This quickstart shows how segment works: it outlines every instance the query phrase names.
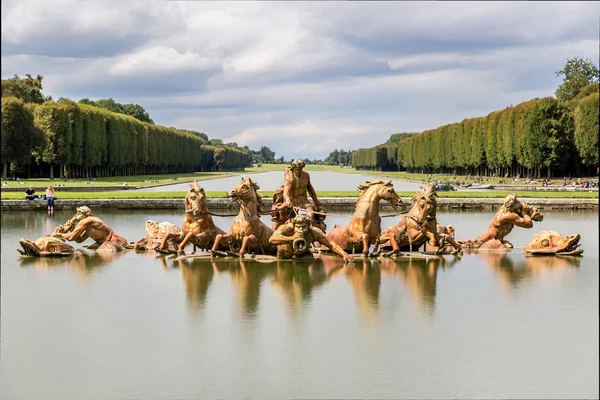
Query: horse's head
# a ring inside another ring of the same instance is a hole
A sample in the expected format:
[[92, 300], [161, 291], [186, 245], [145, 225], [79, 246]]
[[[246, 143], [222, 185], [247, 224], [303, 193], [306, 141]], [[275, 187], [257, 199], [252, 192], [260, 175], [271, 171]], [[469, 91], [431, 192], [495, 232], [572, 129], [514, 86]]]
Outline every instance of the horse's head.
[[395, 191], [393, 185], [391, 181], [384, 182], [380, 180], [375, 180], [373, 181], [366, 181], [366, 183], [358, 186], [358, 190], [362, 193], [366, 193], [369, 189], [375, 191], [378, 197], [387, 201], [391, 204], [394, 209], [396, 209], [398, 205], [402, 203], [402, 202], [399, 196]]
[[197, 181], [195, 181], [190, 185], [190, 189], [186, 195], [185, 200], [185, 206], [186, 210], [192, 209], [199, 210], [203, 209], [203, 208], [207, 207], [206, 195], [204, 189], [198, 186]]
[[242, 181], [236, 186], [228, 192], [227, 196], [233, 201], [239, 200], [245, 203], [250, 202], [255, 202], [262, 205], [262, 200], [260, 194], [257, 192], [260, 188], [258, 184], [252, 181], [250, 177], [245, 179], [242, 176]]
[[411, 207], [411, 215], [421, 223], [426, 221], [426, 220], [435, 218], [437, 210], [437, 201], [436, 199], [437, 195], [435, 185], [431, 183], [424, 188], [420, 187], [420, 192], [415, 194], [412, 199], [413, 206]]

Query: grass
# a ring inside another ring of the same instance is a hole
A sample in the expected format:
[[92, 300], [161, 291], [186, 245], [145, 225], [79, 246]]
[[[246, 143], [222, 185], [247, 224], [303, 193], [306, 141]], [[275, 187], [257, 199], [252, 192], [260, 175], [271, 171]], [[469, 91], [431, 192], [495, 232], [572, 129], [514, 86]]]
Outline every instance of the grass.
[[[13, 181], [6, 181], [9, 187], [19, 187], [24, 191], [30, 185], [37, 187], [45, 187], [49, 185], [65, 184], [67, 187], [82, 186], [92, 187], [97, 186], [122, 186], [124, 181], [130, 186], [144, 187], [168, 184], [190, 182], [194, 180], [202, 180], [273, 171], [283, 171], [289, 164], [263, 164], [259, 167], [249, 167], [244, 171], [222, 172], [201, 172], [182, 174], [152, 175], [123, 176], [115, 177], [98, 178], [91, 184], [86, 184], [87, 179], [77, 179], [72, 182], [65, 182], [61, 179], [55, 179], [51, 180], [47, 178], [22, 180], [23, 184]], [[305, 171], [329, 171], [353, 174], [360, 174], [377, 177], [419, 182], [427, 182], [430, 174], [420, 174], [404, 172], [372, 171], [359, 170], [349, 167], [341, 167], [337, 165], [323, 165], [307, 164]], [[505, 185], [523, 185], [522, 180], [513, 184], [511, 179], [495, 177], [484, 183], [498, 185], [500, 180], [506, 180]], [[452, 180], [453, 176], [432, 174], [430, 179], [442, 182]], [[562, 179], [554, 178], [552, 186], [562, 186]], [[456, 176], [456, 179], [462, 182], [466, 181], [467, 176]], [[555, 197], [551, 195], [536, 196], [532, 195], [528, 197]], [[564, 193], [556, 197], [571, 197]], [[482, 194], [468, 197], [484, 197]], [[597, 177], [587, 179], [597, 180]], [[155, 182], [145, 182], [150, 179]], [[179, 181], [171, 179], [181, 178]], [[468, 181], [473, 182], [472, 178]]]
[[[521, 198], [549, 198], [588, 199], [593, 198], [598, 199], [598, 192], [546, 192], [524, 191], [509, 192], [505, 191], [492, 191], [488, 192], [438, 192], [439, 198], [505, 198], [509, 193], [514, 193]], [[84, 192], [57, 192], [57, 200], [82, 199], [161, 199], [184, 198], [187, 192], [182, 191], [166, 192], [137, 192], [132, 190], [122, 191]], [[319, 198], [338, 197], [358, 197], [359, 191], [318, 191]], [[19, 192], [5, 192], [1, 194], [1, 200], [24, 200], [24, 194]], [[206, 192], [207, 198], [226, 198], [226, 192]], [[275, 192], [272, 191], [259, 191], [264, 198], [271, 198]], [[397, 192], [402, 197], [412, 197], [416, 192]]]
[[[336, 165], [307, 164], [304, 170], [309, 172], [312, 171], [324, 171], [345, 172], [349, 172], [354, 171], [354, 168], [348, 167], [341, 167], [338, 165]], [[263, 164], [259, 167], [249, 167], [245, 169], [245, 172], [250, 173], [255, 173], [273, 171], [282, 171], [290, 164], [285, 163], [283, 164]]]
[[[274, 171], [283, 171], [289, 164], [262, 164], [261, 167], [251, 167], [247, 168], [243, 171], [219, 172], [200, 172], [179, 174], [147, 175], [123, 176], [96, 178], [92, 184], [85, 184], [90, 180], [82, 178], [64, 181], [60, 178], [52, 179], [47, 178], [31, 179], [24, 179], [19, 182], [6, 180], [2, 179], [2, 182], [7, 182], [8, 187], [16, 187], [23, 188], [23, 192], [30, 185], [37, 187], [46, 187], [50, 185], [64, 184], [68, 187], [84, 186], [88, 187], [99, 186], [122, 186], [124, 181], [130, 186], [146, 187], [174, 183], [181, 183], [190, 182], [196, 179], [201, 180], [211, 179], [255, 173]], [[334, 171], [345, 172], [352, 171], [352, 168], [326, 165], [308, 165], [304, 170], [311, 171]], [[159, 182], [144, 182], [148, 180]], [[172, 180], [172, 179], [182, 178], [179, 180]]]
[[[123, 176], [98, 178], [91, 184], [86, 184], [89, 180], [83, 178], [72, 181], [60, 179], [38, 178], [40, 179], [25, 179], [20, 181], [21, 183], [14, 181], [6, 181], [9, 187], [17, 187], [22, 188], [24, 192], [28, 186], [32, 185], [36, 187], [46, 187], [51, 184], [56, 187], [57, 184], [63, 184], [68, 187], [83, 186], [89, 187], [100, 186], [122, 186], [124, 181], [130, 186], [135, 186], [144, 187], [176, 183], [181, 183], [190, 182], [194, 180], [202, 180], [219, 178], [239, 175], [240, 171], [234, 172], [200, 172], [183, 174], [149, 175]], [[158, 183], [154, 182], [143, 182], [147, 180], [158, 181]], [[6, 182], [3, 178], [2, 182]]]
[[[437, 181], [441, 183], [445, 183], [454, 180], [462, 182], [467, 181], [474, 184], [474, 178], [463, 175], [450, 175], [446, 174], [442, 175], [432, 174], [430, 179], [428, 174], [409, 173], [407, 172], [379, 171], [357, 170], [353, 168], [349, 168], [339, 172], [360, 174], [384, 177], [401, 180], [420, 182]], [[484, 177], [485, 181], [483, 184], [520, 186], [524, 185], [523, 182], [523, 178], [516, 182], [512, 182], [512, 178], [494, 177]], [[560, 187], [564, 180], [555, 177], [551, 179], [551, 186]], [[590, 177], [586, 178], [582, 177], [581, 179], [598, 180], [598, 177]], [[535, 186], [539, 187], [542, 179], [535, 180], [538, 182]], [[577, 180], [577, 177], [576, 177], [570, 180]], [[499, 183], [502, 179], [503, 183]]]

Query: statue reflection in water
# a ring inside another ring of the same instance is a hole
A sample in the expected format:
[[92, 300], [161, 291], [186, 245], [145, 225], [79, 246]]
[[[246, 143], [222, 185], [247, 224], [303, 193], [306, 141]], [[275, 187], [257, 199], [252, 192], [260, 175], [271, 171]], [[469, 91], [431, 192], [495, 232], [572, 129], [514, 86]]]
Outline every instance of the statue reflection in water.
[[537, 276], [554, 273], [558, 270], [563, 270], [573, 268], [578, 268], [582, 258], [574, 256], [523, 256], [522, 254], [508, 253], [479, 252], [472, 254], [487, 263], [492, 270], [496, 272], [496, 276], [500, 278], [499, 281], [512, 287], [516, 287], [521, 283], [529, 280]]
[[116, 253], [96, 253], [90, 254], [79, 251], [75, 255], [67, 257], [27, 257], [19, 258], [21, 267], [32, 267], [38, 269], [60, 269], [65, 268], [74, 272], [79, 282], [87, 284], [95, 273], [127, 253], [122, 252]]

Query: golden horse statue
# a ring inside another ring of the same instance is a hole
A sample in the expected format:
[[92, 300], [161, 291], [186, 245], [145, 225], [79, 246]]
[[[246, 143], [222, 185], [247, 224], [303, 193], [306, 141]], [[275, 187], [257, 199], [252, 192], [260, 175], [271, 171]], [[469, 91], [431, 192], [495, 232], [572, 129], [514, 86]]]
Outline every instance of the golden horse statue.
[[227, 240], [234, 249], [239, 248], [238, 256], [242, 257], [247, 251], [271, 255], [275, 254], [277, 250], [277, 246], [268, 242], [273, 232], [260, 218], [263, 204], [261, 196], [258, 193], [259, 185], [248, 178], [242, 178], [241, 183], [227, 193], [227, 197], [236, 202], [240, 205], [240, 210], [232, 224], [229, 233], [223, 234], [218, 234], [215, 239], [212, 249], [213, 254], [217, 254], [220, 245], [223, 240]]
[[379, 215], [379, 204], [381, 199], [388, 201], [395, 210], [402, 203], [400, 198], [394, 189], [391, 181], [384, 182], [380, 180], [372, 180], [358, 186], [358, 189], [361, 193], [357, 201], [355, 208], [355, 213], [350, 222], [343, 228], [337, 224], [332, 231], [327, 234], [327, 238], [331, 243], [335, 243], [347, 252], [360, 251], [365, 255], [368, 255], [371, 244], [375, 244], [381, 233], [381, 218]]
[[194, 181], [185, 198], [185, 217], [182, 224], [181, 233], [169, 233], [165, 235], [157, 251], [162, 252], [169, 252], [165, 250], [170, 239], [179, 244], [177, 251], [178, 254], [183, 254], [186, 246], [190, 243], [201, 249], [209, 249], [214, 244], [216, 236], [226, 234], [223, 230], [216, 226], [209, 212], [205, 193], [204, 189], [198, 186], [197, 181]]
[[375, 245], [375, 254], [379, 254], [381, 247], [391, 247], [393, 250], [385, 255], [398, 254], [402, 248], [417, 249], [426, 243], [433, 247], [437, 247], [437, 253], [442, 254], [446, 245], [446, 240], [450, 243], [454, 249], [451, 254], [457, 254], [462, 251], [461, 245], [454, 240], [450, 235], [438, 233], [437, 214], [436, 186], [431, 182], [412, 197], [412, 207], [398, 223], [391, 227], [386, 229], [381, 235]]

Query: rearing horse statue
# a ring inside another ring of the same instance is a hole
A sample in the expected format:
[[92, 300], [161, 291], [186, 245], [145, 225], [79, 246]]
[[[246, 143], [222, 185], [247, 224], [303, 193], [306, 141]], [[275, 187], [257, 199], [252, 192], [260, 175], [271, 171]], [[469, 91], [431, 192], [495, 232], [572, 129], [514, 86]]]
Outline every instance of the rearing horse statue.
[[235, 249], [239, 248], [239, 256], [242, 257], [247, 251], [254, 252], [259, 252], [263, 254], [275, 254], [277, 249], [276, 246], [269, 243], [269, 239], [274, 231], [261, 221], [260, 216], [262, 212], [261, 206], [263, 206], [261, 196], [257, 192], [260, 186], [249, 178], [242, 178], [242, 182], [226, 194], [232, 201], [236, 201], [240, 206], [240, 212], [234, 220], [231, 226], [229, 233], [217, 235], [212, 249], [213, 254], [217, 251], [222, 240], [227, 240]]
[[401, 248], [410, 246], [418, 248], [427, 242], [430, 246], [438, 248], [437, 253], [441, 254], [444, 250], [447, 240], [453, 247], [452, 255], [461, 252], [461, 245], [456, 242], [450, 235], [443, 234], [439, 234], [436, 213], [437, 213], [436, 186], [431, 182], [412, 197], [412, 206], [405, 216], [398, 223], [391, 227], [386, 229], [381, 235], [375, 245], [375, 252], [379, 253], [379, 247], [392, 247], [392, 254], [398, 254]]
[[396, 209], [398, 205], [402, 203], [400, 198], [394, 190], [393, 185], [391, 181], [384, 182], [380, 180], [372, 180], [358, 186], [357, 189], [362, 193], [358, 199], [355, 208], [355, 213], [352, 219], [346, 226], [342, 228], [338, 225], [327, 235], [327, 239], [331, 242], [337, 244], [345, 250], [349, 252], [354, 250], [361, 251], [364, 255], [368, 255], [371, 244], [375, 244], [381, 233], [381, 218], [379, 215], [379, 205], [381, 198], [391, 203], [392, 207]]
[[191, 243], [196, 247], [203, 249], [209, 249], [217, 236], [226, 233], [215, 225], [208, 211], [208, 206], [204, 189], [198, 186], [197, 181], [195, 181], [190, 185], [191, 187], [185, 198], [185, 217], [182, 226], [182, 233], [169, 233], [165, 235], [159, 247], [158, 251], [164, 250], [169, 240], [172, 240], [179, 244], [177, 251], [179, 254], [183, 253], [186, 246]]

